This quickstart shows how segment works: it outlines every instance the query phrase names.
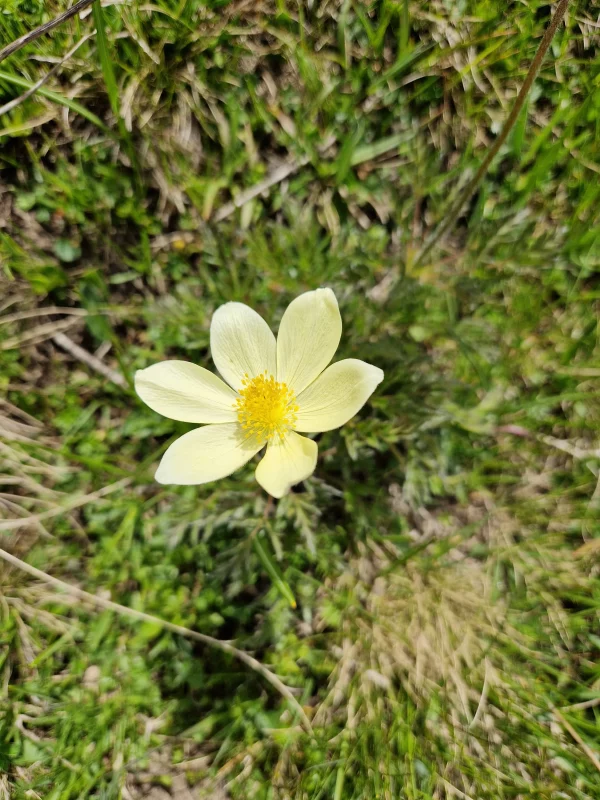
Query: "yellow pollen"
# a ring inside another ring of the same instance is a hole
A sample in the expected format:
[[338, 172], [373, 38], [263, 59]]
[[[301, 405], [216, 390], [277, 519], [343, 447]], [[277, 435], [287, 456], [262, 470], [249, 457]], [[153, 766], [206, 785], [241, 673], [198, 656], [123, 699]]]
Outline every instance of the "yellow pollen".
[[285, 383], [278, 383], [274, 377], [265, 372], [251, 379], [247, 373], [242, 382], [242, 387], [239, 391], [239, 396], [234, 406], [237, 412], [238, 421], [249, 437], [271, 440], [276, 435], [282, 439], [287, 431], [291, 429], [296, 421], [296, 414], [298, 407], [295, 403], [295, 396]]

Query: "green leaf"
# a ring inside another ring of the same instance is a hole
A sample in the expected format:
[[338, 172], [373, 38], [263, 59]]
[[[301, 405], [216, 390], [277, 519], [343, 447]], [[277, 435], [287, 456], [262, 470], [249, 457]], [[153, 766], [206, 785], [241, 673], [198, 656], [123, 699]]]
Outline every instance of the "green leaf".
[[[112, 136], [112, 134], [110, 130], [101, 119], [79, 103], [56, 92], [41, 87], [37, 91], [38, 94], [68, 108], [94, 124], [104, 132]], [[26, 89], [30, 89], [33, 83], [25, 78], [0, 70], [0, 79], [10, 84]], [[4, 135], [3, 131], [0, 127], [0, 138]]]
[[64, 239], [58, 239], [54, 244], [53, 249], [54, 253], [62, 262], [71, 263], [77, 260], [81, 255], [81, 248]]
[[529, 97], [525, 103], [518, 117], [510, 137], [510, 143], [512, 151], [515, 157], [520, 158], [523, 148], [528, 119]]
[[261, 535], [264, 537], [264, 533], [262, 532], [254, 537], [253, 542], [255, 550], [261, 561], [264, 567], [270, 576], [274, 584], [282, 596], [288, 601], [292, 608], [297, 608], [297, 603], [291, 589], [281, 574], [272, 557], [260, 540]]
[[364, 133], [364, 125], [359, 123], [356, 128], [351, 134], [347, 136], [343, 143], [335, 162], [336, 174], [336, 181], [338, 185], [344, 182], [352, 165], [357, 146]]
[[350, 160], [351, 166], [356, 166], [397, 148], [401, 144], [413, 137], [412, 133], [399, 133], [362, 146], [355, 149]]

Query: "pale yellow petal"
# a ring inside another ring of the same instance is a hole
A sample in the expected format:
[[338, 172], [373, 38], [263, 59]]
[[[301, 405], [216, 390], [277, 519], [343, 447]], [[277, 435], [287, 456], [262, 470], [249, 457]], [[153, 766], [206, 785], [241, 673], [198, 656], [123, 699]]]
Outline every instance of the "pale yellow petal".
[[246, 373], [251, 379], [266, 371], [268, 375], [276, 376], [276, 346], [275, 337], [265, 321], [250, 307], [238, 302], [229, 302], [217, 309], [212, 318], [210, 330], [210, 342], [212, 357], [218, 370], [223, 377], [234, 389], [239, 390]]
[[226, 477], [244, 465], [264, 446], [264, 442], [246, 439], [238, 423], [226, 424], [208, 425], [193, 430], [176, 440], [167, 450], [163, 456], [155, 476], [158, 482], [164, 484], [193, 485], [206, 483]]
[[342, 326], [340, 313], [335, 295], [330, 289], [319, 289], [302, 294], [292, 301], [286, 310], [281, 321], [277, 341], [277, 381], [286, 383], [297, 395], [307, 387], [325, 368], [333, 357], [340, 341]]
[[316, 442], [290, 431], [282, 441], [277, 437], [268, 445], [266, 453], [256, 469], [255, 476], [257, 481], [265, 491], [276, 498], [280, 498], [287, 493], [292, 486], [308, 478], [314, 471], [316, 465], [318, 449]]
[[332, 430], [343, 425], [358, 412], [384, 377], [383, 371], [377, 367], [356, 359], [347, 359], [329, 366], [296, 400], [298, 407], [295, 429], [304, 432], [320, 432]]
[[220, 378], [202, 367], [189, 362], [173, 360], [157, 363], [145, 369], [137, 371], [135, 375], [135, 389], [139, 396], [150, 408], [166, 417], [180, 421], [200, 423], [219, 423], [233, 422], [237, 419], [234, 407], [237, 395]]

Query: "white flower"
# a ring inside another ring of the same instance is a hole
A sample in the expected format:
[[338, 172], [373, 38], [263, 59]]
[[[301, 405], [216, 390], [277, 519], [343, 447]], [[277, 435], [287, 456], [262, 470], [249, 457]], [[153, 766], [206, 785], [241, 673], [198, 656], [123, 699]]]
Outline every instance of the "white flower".
[[211, 321], [210, 342], [213, 360], [227, 384], [206, 369], [186, 361], [165, 361], [135, 373], [136, 392], [150, 408], [174, 420], [206, 424], [187, 433], [173, 443], [163, 455], [155, 479], [162, 484], [201, 484], [226, 477], [241, 467], [266, 445], [266, 453], [256, 468], [255, 479], [272, 496], [280, 498], [294, 485], [310, 476], [315, 469], [318, 449], [316, 442], [297, 433], [328, 431], [340, 427], [357, 413], [384, 377], [381, 369], [356, 359], [347, 359], [328, 366], [339, 344], [342, 324], [336, 297], [330, 289], [319, 289], [300, 295], [289, 305], [282, 318], [277, 340], [266, 323], [254, 310], [239, 302], [230, 302], [217, 309]]

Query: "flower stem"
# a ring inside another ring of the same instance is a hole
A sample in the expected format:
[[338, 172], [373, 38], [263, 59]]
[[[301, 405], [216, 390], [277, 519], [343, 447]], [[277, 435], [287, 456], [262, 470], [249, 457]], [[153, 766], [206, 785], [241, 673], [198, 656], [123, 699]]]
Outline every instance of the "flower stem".
[[261, 675], [284, 697], [299, 716], [308, 732], [312, 733], [310, 721], [289, 688], [269, 669], [248, 653], [227, 642], [168, 621], [150, 614], [125, 606], [86, 591], [42, 571], [23, 561], [5, 550], [0, 549], [0, 558], [8, 563], [33, 577], [93, 606], [114, 612], [139, 621], [152, 623], [172, 632], [218, 649], [238, 659]]

